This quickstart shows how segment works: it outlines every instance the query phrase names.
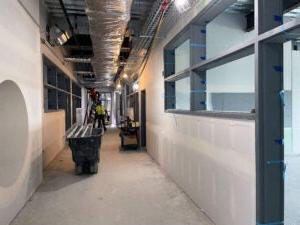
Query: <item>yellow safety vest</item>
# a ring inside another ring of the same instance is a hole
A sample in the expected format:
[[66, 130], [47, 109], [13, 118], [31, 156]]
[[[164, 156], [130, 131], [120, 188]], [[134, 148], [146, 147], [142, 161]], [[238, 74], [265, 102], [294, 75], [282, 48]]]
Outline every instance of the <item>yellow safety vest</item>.
[[101, 105], [97, 105], [96, 107], [96, 111], [97, 115], [105, 115], [105, 107]]

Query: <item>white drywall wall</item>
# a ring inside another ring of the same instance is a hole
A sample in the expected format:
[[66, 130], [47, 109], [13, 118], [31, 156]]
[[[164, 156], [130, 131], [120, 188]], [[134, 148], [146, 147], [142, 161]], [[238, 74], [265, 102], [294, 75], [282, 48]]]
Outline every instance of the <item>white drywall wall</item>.
[[[14, 179], [5, 186], [0, 180], [0, 225], [7, 225], [15, 216], [36, 189], [41, 182], [42, 178], [42, 67], [40, 47], [40, 34], [39, 27], [34, 23], [32, 19], [20, 5], [17, 0], [11, 0], [9, 1], [0, 1], [0, 6], [1, 10], [0, 17], [0, 83], [9, 80], [13, 81], [17, 86], [22, 94], [25, 102], [28, 116], [28, 126], [26, 129], [28, 133], [27, 143], [24, 143], [18, 132], [9, 136], [9, 141], [23, 143], [19, 148], [23, 150], [15, 150], [24, 152], [24, 160], [17, 157], [10, 162], [15, 165], [21, 164], [21, 168]], [[39, 0], [32, 0], [30, 1], [23, 1], [24, 5], [28, 7], [28, 11], [32, 13], [32, 17], [38, 21], [39, 15]], [[4, 154], [8, 154], [9, 148], [0, 148], [0, 159]], [[22, 115], [13, 119], [17, 121], [25, 119]], [[5, 117], [0, 117], [0, 124], [4, 124]], [[10, 97], [6, 95], [6, 101], [11, 101]], [[9, 170], [4, 172], [9, 174], [13, 171]], [[0, 129], [0, 132], [6, 132], [5, 129]], [[14, 110], [19, 110], [17, 104]], [[19, 122], [24, 127], [24, 121]], [[18, 113], [25, 114], [24, 110]], [[18, 125], [14, 128], [18, 129]], [[0, 140], [1, 144], [4, 140]], [[22, 162], [18, 162], [19, 158]], [[12, 125], [14, 124], [12, 119]]]
[[218, 119], [164, 113], [164, 79], [161, 75], [163, 70], [163, 48], [187, 23], [202, 8], [196, 6], [187, 16], [183, 16], [176, 27], [170, 31], [162, 42], [156, 44], [152, 51], [150, 58], [140, 81], [140, 90], [146, 89], [147, 99], [147, 149], [149, 153], [184, 191], [192, 198], [195, 203], [205, 211], [217, 225], [246, 225], [255, 224], [255, 125], [254, 121]]

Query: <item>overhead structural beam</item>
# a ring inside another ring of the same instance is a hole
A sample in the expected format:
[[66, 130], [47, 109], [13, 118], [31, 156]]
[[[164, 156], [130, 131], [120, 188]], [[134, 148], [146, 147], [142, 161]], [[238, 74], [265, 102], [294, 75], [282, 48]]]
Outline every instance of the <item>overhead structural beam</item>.
[[71, 33], [74, 38], [75, 41], [78, 46], [80, 46], [79, 41], [78, 41], [74, 32], [74, 30], [73, 26], [71, 22], [68, 14], [64, 4], [63, 1], [64, 0], [59, 0], [60, 5], [63, 11], [63, 13], [67, 22]]
[[61, 8], [62, 9], [67, 22], [72, 35], [74, 35], [74, 29], [71, 22], [69, 17], [67, 11], [63, 2], [63, 0], [59, 0], [59, 1]]
[[87, 64], [91, 63], [91, 58], [79, 58], [71, 57], [67, 57], [63, 59], [67, 62], [80, 63], [87, 63]]
[[75, 71], [76, 74], [81, 75], [95, 75], [95, 73], [91, 71]]

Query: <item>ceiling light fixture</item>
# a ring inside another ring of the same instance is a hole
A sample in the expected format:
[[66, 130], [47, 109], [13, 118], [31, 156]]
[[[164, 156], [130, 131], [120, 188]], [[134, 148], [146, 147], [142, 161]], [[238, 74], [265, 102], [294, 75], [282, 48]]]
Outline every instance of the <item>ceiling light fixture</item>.
[[183, 13], [183, 12], [187, 11], [190, 7], [189, 0], [174, 0], [174, 3], [179, 12]]
[[116, 88], [119, 90], [122, 89], [122, 85], [119, 83], [118, 83]]
[[64, 31], [66, 32], [61, 32], [57, 38], [57, 42], [60, 43], [58, 44], [62, 46], [63, 45], [70, 39], [70, 34], [69, 36], [68, 32]]
[[138, 83], [134, 83], [132, 87], [134, 91], [138, 91], [139, 87], [139, 84]]

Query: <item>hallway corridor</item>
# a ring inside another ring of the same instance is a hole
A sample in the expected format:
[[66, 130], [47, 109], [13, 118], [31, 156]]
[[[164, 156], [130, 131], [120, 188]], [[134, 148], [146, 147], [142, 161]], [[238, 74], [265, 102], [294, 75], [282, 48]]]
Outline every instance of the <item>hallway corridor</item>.
[[155, 225], [209, 225], [213, 224], [209, 220], [179, 188], [168, 178], [163, 173], [145, 152], [119, 152], [119, 139], [117, 130], [110, 130], [104, 135], [101, 151], [101, 159], [100, 170], [98, 174], [93, 176], [74, 176], [74, 165], [71, 159], [71, 152], [65, 149], [56, 159], [45, 172], [44, 177], [44, 181], [38, 190], [13, 222], [12, 225]]

